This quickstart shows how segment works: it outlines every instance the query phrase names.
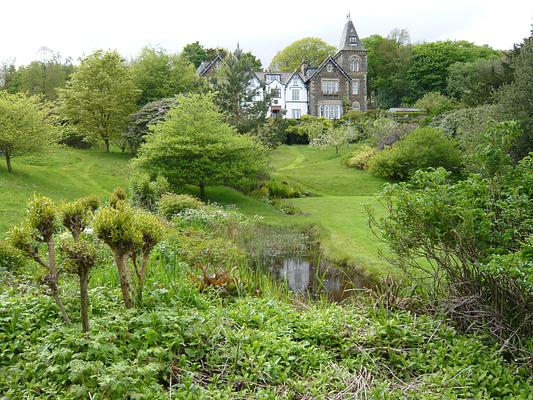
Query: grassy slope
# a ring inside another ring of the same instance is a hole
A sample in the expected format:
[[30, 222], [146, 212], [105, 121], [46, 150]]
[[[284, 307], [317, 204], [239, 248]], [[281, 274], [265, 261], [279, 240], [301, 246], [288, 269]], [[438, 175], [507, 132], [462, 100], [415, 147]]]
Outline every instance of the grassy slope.
[[18, 222], [25, 212], [25, 205], [28, 199], [34, 192], [51, 197], [55, 200], [70, 199], [89, 194], [105, 196], [116, 186], [125, 185], [129, 171], [127, 155], [116, 153], [106, 154], [100, 151], [65, 149], [61, 149], [52, 153], [14, 158], [13, 163], [14, 172], [9, 174], [4, 165], [0, 163], [0, 237], [4, 235], [9, 227]]
[[307, 215], [292, 216], [287, 217], [274, 208], [225, 188], [211, 188], [208, 192], [209, 199], [222, 203], [235, 203], [245, 212], [263, 215], [268, 223], [289, 225], [308, 223], [320, 224], [324, 232], [323, 244], [326, 255], [330, 258], [349, 262], [357, 265], [372, 275], [380, 275], [388, 272], [388, 267], [378, 256], [379, 247], [369, 230], [367, 222], [366, 203], [379, 209], [379, 205], [373, 195], [380, 191], [386, 181], [372, 176], [364, 171], [344, 167], [333, 149], [325, 150], [299, 145], [295, 146], [282, 146], [272, 153], [272, 165], [275, 177], [297, 183], [314, 196], [289, 200]]

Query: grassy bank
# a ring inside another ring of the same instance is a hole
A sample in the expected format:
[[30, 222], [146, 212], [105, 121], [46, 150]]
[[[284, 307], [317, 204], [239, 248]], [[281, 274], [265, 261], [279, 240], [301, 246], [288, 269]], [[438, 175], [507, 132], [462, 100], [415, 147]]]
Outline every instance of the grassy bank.
[[50, 197], [55, 200], [69, 200], [83, 195], [94, 194], [103, 197], [109, 194], [114, 187], [126, 185], [129, 174], [128, 155], [117, 153], [106, 153], [96, 150], [79, 150], [64, 148], [53, 152], [40, 155], [17, 157], [13, 159], [13, 173], [8, 173], [4, 164], [0, 162], [0, 236], [4, 235], [9, 227], [20, 220], [24, 214], [27, 201], [32, 194], [37, 193]]

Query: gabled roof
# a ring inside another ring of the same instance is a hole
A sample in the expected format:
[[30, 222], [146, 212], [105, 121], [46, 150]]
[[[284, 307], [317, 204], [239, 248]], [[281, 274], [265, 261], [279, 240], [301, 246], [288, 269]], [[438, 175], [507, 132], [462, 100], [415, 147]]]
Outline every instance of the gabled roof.
[[281, 84], [285, 85], [292, 76], [295, 73], [279, 72], [259, 71], [260, 72], [255, 72], [255, 74], [261, 82], [265, 83], [266, 81], [266, 75], [279, 75], [280, 77], [281, 78], [277, 79]]
[[[354, 25], [350, 17], [348, 19], [344, 27], [339, 46], [338, 50], [365, 50], [364, 46], [360, 40]], [[351, 43], [350, 38], [355, 36], [356, 40], [356, 43]]]
[[209, 69], [213, 67], [217, 62], [222, 60], [222, 58], [220, 54], [216, 54], [218, 55], [211, 60], [212, 61], [207, 62], [205, 61], [201, 63], [197, 70], [197, 71], [200, 76], [204, 76], [209, 70]]
[[343, 69], [334, 59], [333, 57], [329, 56], [313, 73], [308, 79], [307, 81], [310, 81], [330, 62], [345, 76], [348, 81], [352, 81], [350, 77]]

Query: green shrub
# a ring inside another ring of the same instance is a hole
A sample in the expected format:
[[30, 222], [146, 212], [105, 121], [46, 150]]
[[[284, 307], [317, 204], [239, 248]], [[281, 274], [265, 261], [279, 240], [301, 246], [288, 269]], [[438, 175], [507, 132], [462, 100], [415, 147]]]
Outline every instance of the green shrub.
[[358, 149], [353, 152], [345, 159], [345, 163], [347, 166], [362, 169], [367, 169], [369, 160], [377, 153], [377, 150], [366, 145], [363, 145]]
[[11, 272], [15, 272], [21, 269], [25, 264], [24, 258], [22, 253], [12, 246], [6, 241], [0, 239], [0, 270], [6, 270]]
[[421, 169], [442, 167], [450, 171], [456, 171], [460, 168], [462, 160], [460, 152], [454, 140], [447, 137], [442, 130], [429, 127], [423, 127], [413, 131], [402, 140], [394, 144], [391, 148], [383, 150], [371, 158], [368, 164], [369, 171], [374, 175], [397, 179], [406, 179], [414, 175], [416, 171]]
[[281, 181], [273, 180], [261, 185], [267, 188], [268, 192], [268, 196], [271, 198], [297, 198], [305, 196], [307, 194], [301, 188], [297, 186], [286, 181]]
[[158, 212], [167, 219], [171, 220], [174, 216], [187, 209], [201, 209], [204, 205], [201, 201], [191, 195], [183, 194], [166, 193], [162, 195], [160, 200], [158, 204]]
[[169, 191], [169, 184], [165, 177], [158, 176], [155, 181], [150, 180], [150, 177], [146, 174], [140, 174], [130, 179], [130, 201], [134, 206], [145, 209], [152, 212], [156, 211], [158, 202], [163, 194]]

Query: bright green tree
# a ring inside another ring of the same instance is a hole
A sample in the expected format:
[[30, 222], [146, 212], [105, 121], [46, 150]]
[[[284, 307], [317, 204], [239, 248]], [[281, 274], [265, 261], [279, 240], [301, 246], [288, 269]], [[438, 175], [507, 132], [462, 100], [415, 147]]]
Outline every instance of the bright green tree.
[[252, 182], [266, 171], [265, 149], [252, 137], [238, 134], [234, 127], [224, 121], [224, 116], [215, 106], [212, 95], [202, 95], [196, 94], [185, 97], [181, 95], [178, 99], [178, 106], [170, 110], [168, 118], [164, 121], [152, 126], [145, 143], [140, 148], [139, 155], [134, 162], [135, 168], [152, 176], [163, 176], [173, 185], [195, 184], [199, 186], [201, 199], [205, 199], [205, 186], [225, 184], [232, 185], [244, 185]]
[[19, 71], [21, 80], [19, 90], [27, 93], [31, 95], [42, 95], [48, 100], [55, 100], [57, 97], [57, 89], [64, 87], [68, 79], [74, 70], [74, 67], [69, 59], [63, 61], [60, 55], [44, 47], [40, 49], [41, 56], [40, 60], [33, 61], [29, 64], [20, 68]]
[[436, 91], [446, 94], [446, 91], [449, 67], [456, 62], [471, 62], [477, 59], [484, 59], [493, 58], [499, 56], [498, 52], [487, 46], [479, 46], [467, 41], [443, 41], [424, 43], [413, 46], [413, 57], [408, 72], [408, 76], [413, 86], [413, 100], [417, 99], [427, 92]]
[[194, 64], [195, 68], [198, 68], [201, 63], [208, 60], [208, 54], [205, 48], [197, 41], [188, 44], [183, 48], [182, 53], [192, 64]]
[[50, 148], [58, 139], [58, 131], [52, 122], [49, 111], [49, 106], [36, 97], [29, 97], [21, 93], [10, 94], [5, 91], [0, 91], [0, 152], [5, 159], [8, 172], [12, 172], [12, 168], [11, 161], [14, 156], [22, 154], [40, 152]]
[[134, 80], [137, 86], [142, 92], [138, 102], [139, 105], [143, 105], [149, 102], [165, 98], [174, 96], [181, 93], [187, 93], [197, 89], [199, 82], [199, 78], [194, 66], [187, 56], [183, 54], [171, 54], [162, 49], [148, 47], [144, 47], [138, 58], [134, 60], [132, 67]]
[[292, 72], [300, 69], [301, 65], [305, 62], [310, 65], [320, 65], [327, 57], [335, 54], [336, 50], [334, 46], [328, 44], [321, 39], [317, 38], [309, 37], [294, 42], [276, 54], [271, 62], [269, 69], [277, 71], [285, 71]]
[[59, 90], [62, 116], [74, 126], [79, 133], [83, 135], [91, 142], [103, 142], [105, 151], [109, 153], [110, 141], [120, 138], [128, 123], [128, 116], [135, 110], [138, 93], [130, 71], [119, 53], [115, 51], [105, 52], [98, 50], [81, 61], [79, 68], [74, 73], [64, 89]]

